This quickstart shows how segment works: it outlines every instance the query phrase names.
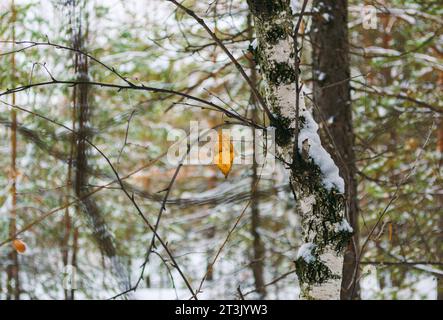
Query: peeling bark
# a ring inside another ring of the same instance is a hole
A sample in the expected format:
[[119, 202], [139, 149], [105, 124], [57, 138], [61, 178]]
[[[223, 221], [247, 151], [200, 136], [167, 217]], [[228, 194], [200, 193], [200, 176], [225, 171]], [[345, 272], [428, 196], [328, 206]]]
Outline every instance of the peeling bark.
[[[352, 230], [344, 217], [343, 181], [338, 175], [338, 169], [327, 152], [323, 148], [317, 134], [318, 127], [304, 103], [304, 98], [297, 95], [297, 56], [293, 37], [294, 19], [289, 0], [249, 0], [248, 4], [253, 14], [258, 43], [258, 47], [252, 50], [266, 84], [266, 100], [274, 118], [270, 122], [276, 129], [276, 140], [279, 155], [286, 163], [290, 172], [290, 178], [297, 203], [297, 213], [301, 215], [304, 245], [299, 250], [296, 261], [296, 271], [301, 289], [301, 297], [307, 299], [339, 299], [340, 293], [341, 274], [343, 263], [343, 252], [352, 234]], [[299, 114], [297, 114], [296, 99], [299, 98]]]

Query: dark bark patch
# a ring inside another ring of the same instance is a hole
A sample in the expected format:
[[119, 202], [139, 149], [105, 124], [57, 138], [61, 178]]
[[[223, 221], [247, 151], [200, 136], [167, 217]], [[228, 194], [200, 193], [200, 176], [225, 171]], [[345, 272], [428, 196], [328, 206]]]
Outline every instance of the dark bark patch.
[[276, 85], [285, 84], [290, 84], [295, 82], [296, 78], [296, 72], [293, 66], [291, 66], [287, 63], [282, 62], [284, 63], [274, 63], [270, 70], [268, 78], [270, 78], [267, 80]]
[[[274, 118], [270, 120], [271, 124], [276, 130], [275, 134], [276, 144], [281, 147], [284, 147], [288, 145], [292, 142], [294, 134], [294, 129], [291, 129], [290, 126], [291, 120], [283, 116], [278, 112], [274, 113]], [[274, 109], [275, 112], [279, 109]]]
[[281, 12], [285, 10], [289, 7], [289, 0], [247, 0], [249, 6], [253, 15], [262, 19], [268, 19], [273, 16], [274, 16]]
[[286, 31], [284, 27], [280, 25], [272, 25], [267, 31], [265, 35], [266, 44], [267, 43], [273, 45], [277, 44], [279, 40], [285, 39], [288, 36]]

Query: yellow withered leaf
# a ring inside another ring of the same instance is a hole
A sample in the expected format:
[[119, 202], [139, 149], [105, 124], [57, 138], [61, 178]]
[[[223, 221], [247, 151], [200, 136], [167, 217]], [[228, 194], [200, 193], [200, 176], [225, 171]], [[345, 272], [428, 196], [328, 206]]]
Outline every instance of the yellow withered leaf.
[[215, 152], [214, 163], [224, 175], [226, 179], [232, 167], [233, 162], [234, 158], [234, 148], [230, 138], [230, 135], [222, 132], [222, 130], [218, 130], [218, 139], [217, 144], [218, 146], [216, 154]]

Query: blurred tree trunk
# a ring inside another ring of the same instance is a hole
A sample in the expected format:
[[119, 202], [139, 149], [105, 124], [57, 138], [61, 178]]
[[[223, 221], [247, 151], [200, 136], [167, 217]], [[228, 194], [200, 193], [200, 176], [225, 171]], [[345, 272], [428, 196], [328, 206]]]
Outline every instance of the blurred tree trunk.
[[[64, 213], [63, 221], [64, 229], [64, 233], [63, 238], [61, 242], [62, 260], [65, 269], [66, 271], [70, 263], [69, 258], [70, 250], [70, 241], [72, 234], [72, 220], [70, 214], [70, 210], [69, 206], [67, 206]], [[73, 185], [72, 181], [72, 177], [73, 159], [75, 149], [76, 139], [75, 135], [72, 135], [70, 142], [69, 151], [68, 165], [67, 180], [67, 186], [71, 187]], [[64, 288], [65, 300], [73, 300], [74, 290], [68, 290], [68, 288]], [[75, 107], [74, 107], [71, 114], [72, 120], [72, 130], [76, 130], [76, 111]], [[74, 86], [72, 97], [73, 106], [77, 106], [76, 105], [76, 90]], [[69, 203], [71, 195], [68, 190], [65, 200], [66, 205]], [[76, 68], [76, 59], [74, 59], [74, 65]], [[77, 266], [71, 261], [72, 265], [75, 267]], [[72, 251], [72, 256], [76, 255]], [[77, 232], [78, 234], [78, 228], [76, 228]], [[78, 209], [76, 212], [79, 213]]]
[[[251, 268], [253, 273], [256, 293], [257, 292], [262, 300], [266, 295], [266, 290], [264, 278], [264, 268], [265, 248], [258, 229], [260, 228], [261, 222], [259, 204], [259, 197], [257, 196], [259, 179], [257, 170], [258, 168], [255, 156], [256, 144], [255, 129], [253, 129], [253, 148], [254, 152], [252, 169], [251, 190], [251, 233], [253, 240], [252, 248], [253, 252], [251, 264]], [[253, 59], [249, 59], [249, 65], [251, 72], [250, 78], [253, 85], [257, 87], [258, 82], [255, 62]], [[258, 122], [258, 105], [254, 95], [251, 94], [252, 119]], [[248, 15], [248, 20], [249, 38], [253, 37], [252, 15]]]
[[[255, 129], [252, 129], [253, 133], [253, 151], [254, 149], [253, 158], [252, 172], [251, 187], [251, 233], [253, 240], [253, 247], [252, 245], [253, 252], [251, 264], [251, 268], [254, 276], [255, 289], [262, 299], [266, 297], [266, 290], [264, 278], [264, 268], [265, 248], [258, 229], [260, 228], [261, 222], [259, 204], [259, 197], [257, 196], [259, 179], [257, 170], [258, 168], [255, 156], [256, 144]], [[251, 59], [249, 59], [251, 72], [251, 83], [257, 87], [258, 82], [255, 62]], [[255, 97], [251, 94], [252, 118], [254, 121], [258, 121], [258, 105]], [[252, 18], [250, 14], [248, 17], [248, 25], [250, 32], [250, 36], [252, 39]]]
[[[438, 254], [439, 262], [443, 262], [443, 252], [442, 248], [443, 240], [443, 214], [440, 213], [439, 222], [439, 233], [437, 239], [438, 239], [437, 244], [437, 250]], [[441, 275], [437, 277], [437, 300], [443, 300], [443, 275], [442, 277]], [[443, 206], [443, 195], [439, 195], [440, 199], [439, 200], [441, 205], [441, 209]], [[443, 125], [443, 120], [442, 123]]]
[[320, 14], [313, 16], [311, 34], [312, 45], [313, 79], [314, 102], [317, 107], [314, 112], [316, 120], [326, 125], [333, 141], [329, 146], [328, 150], [339, 167], [341, 176], [345, 178], [347, 217], [354, 231], [353, 239], [345, 252], [343, 270], [343, 276], [341, 292], [341, 299], [359, 298], [359, 287], [357, 282], [355, 290], [352, 290], [357, 257], [359, 248], [357, 183], [356, 178], [356, 162], [354, 150], [354, 140], [352, 117], [352, 110], [350, 94], [350, 68], [347, 17], [348, 0], [338, 0], [325, 5], [324, 0], [313, 0], [313, 6], [318, 9]]
[[301, 289], [301, 297], [307, 299], [339, 299], [342, 268], [343, 268], [343, 249], [347, 244], [351, 234], [344, 216], [343, 180], [338, 176], [338, 170], [330, 157], [322, 147], [317, 134], [317, 126], [310, 111], [306, 108], [299, 83], [299, 57], [294, 35], [294, 19], [289, 0], [249, 0], [248, 4], [254, 17], [258, 46], [254, 51], [254, 56], [260, 67], [261, 72], [266, 84], [266, 102], [272, 113], [271, 126], [275, 128], [275, 135], [278, 155], [285, 163], [290, 172], [290, 179], [297, 204], [297, 213], [301, 215], [303, 245], [299, 249], [296, 261], [296, 271]]
[[[74, 191], [77, 198], [82, 199], [77, 208], [79, 212], [84, 212], [87, 218], [94, 238], [98, 245], [100, 250], [111, 260], [112, 271], [116, 276], [119, 285], [119, 289], [123, 291], [129, 288], [129, 276], [117, 256], [117, 250], [114, 243], [114, 239], [108, 229], [106, 221], [97, 202], [90, 196], [85, 196], [91, 192], [89, 185], [88, 153], [89, 142], [92, 138], [90, 127], [91, 117], [89, 98], [90, 85], [83, 83], [74, 86], [75, 114], [77, 125], [76, 143], [75, 154]], [[87, 23], [82, 21], [82, 12], [86, 3], [83, 1], [74, 1], [71, 3], [72, 17], [71, 26], [72, 30], [73, 48], [85, 52], [85, 40], [88, 34]], [[77, 76], [77, 81], [82, 82], [90, 81], [89, 76], [89, 62], [87, 57], [80, 53], [76, 52], [74, 58], [75, 72]], [[75, 227], [74, 236], [73, 263], [77, 264], [77, 247], [78, 231]]]
[[[439, 211], [438, 224], [438, 232], [436, 244], [437, 246], [437, 253], [438, 261], [442, 263], [443, 261], [443, 214]], [[437, 151], [440, 155], [439, 167], [441, 168], [443, 161], [443, 116], [441, 116], [439, 120], [438, 126], [437, 131], [438, 129], [437, 136]], [[437, 300], [443, 300], [443, 276], [437, 276]], [[441, 208], [443, 208], [443, 195], [441, 192], [438, 196], [438, 200]], [[441, 80], [443, 77], [443, 71], [439, 75]]]
[[[251, 191], [251, 234], [253, 238], [253, 255], [251, 263], [251, 268], [253, 272], [254, 278], [255, 287], [257, 292], [263, 300], [266, 295], [266, 290], [264, 278], [264, 268], [265, 248], [259, 230], [261, 223], [260, 213], [259, 206], [259, 198], [257, 195], [259, 178], [257, 172], [257, 163], [254, 159], [252, 168]], [[256, 140], [255, 142], [255, 131], [253, 134], [253, 147], [255, 151]]]
[[[11, 199], [11, 206], [9, 226], [9, 234], [10, 238], [14, 238], [17, 231], [16, 220], [17, 222], [17, 170], [16, 166], [17, 150], [17, 114], [15, 109], [11, 109], [11, 136], [10, 140], [11, 144], [11, 160], [10, 177], [12, 181], [10, 191]], [[9, 259], [7, 267], [7, 300], [11, 299], [20, 300], [19, 264], [17, 251], [12, 248], [8, 256]], [[12, 18], [11, 16], [12, 34], [12, 41], [15, 42], [15, 33], [16, 11], [14, 1], [12, 1], [11, 6]], [[15, 58], [14, 52], [11, 56], [11, 63], [12, 83], [15, 83], [15, 75], [16, 71]], [[11, 104], [15, 106], [16, 104], [16, 96], [13, 92]]]

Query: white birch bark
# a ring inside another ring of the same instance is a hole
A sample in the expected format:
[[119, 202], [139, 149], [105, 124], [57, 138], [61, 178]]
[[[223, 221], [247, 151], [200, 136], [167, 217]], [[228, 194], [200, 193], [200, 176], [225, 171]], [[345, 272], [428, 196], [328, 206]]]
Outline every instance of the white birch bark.
[[249, 5], [254, 17], [258, 43], [253, 52], [265, 81], [266, 101], [274, 117], [270, 124], [276, 128], [276, 138], [279, 156], [289, 165], [291, 182], [297, 199], [297, 214], [301, 215], [303, 244], [296, 257], [296, 270], [301, 290], [301, 299], [340, 299], [341, 274], [343, 263], [343, 249], [347, 244], [353, 230], [344, 218], [344, 184], [338, 173], [338, 169], [330, 156], [322, 146], [317, 132], [318, 126], [313, 119], [312, 115], [305, 105], [302, 96], [299, 101], [299, 115], [296, 114], [296, 57], [294, 43], [292, 35], [294, 22], [289, 0], [248, 0]]

